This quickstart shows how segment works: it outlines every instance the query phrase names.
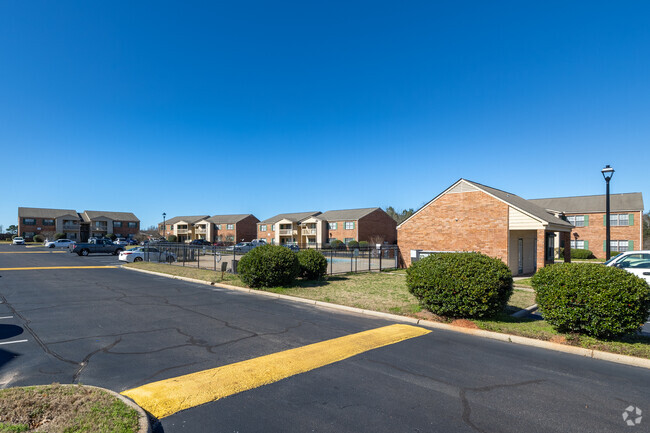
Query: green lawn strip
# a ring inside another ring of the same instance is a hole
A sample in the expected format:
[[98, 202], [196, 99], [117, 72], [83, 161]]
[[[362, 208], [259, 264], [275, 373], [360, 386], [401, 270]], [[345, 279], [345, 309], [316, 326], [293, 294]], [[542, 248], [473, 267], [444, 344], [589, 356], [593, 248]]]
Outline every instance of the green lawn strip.
[[493, 319], [483, 320], [473, 320], [479, 328], [486, 330], [555, 342], [564, 343], [589, 349], [597, 350], [626, 355], [641, 357], [650, 359], [650, 338], [637, 335], [626, 336], [615, 340], [602, 340], [583, 335], [560, 333], [544, 320], [536, 320], [525, 318], [517, 319], [502, 313]]
[[74, 432], [123, 433], [134, 433], [139, 431], [139, 413], [115, 397], [101, 390], [79, 386], [64, 386], [57, 384], [52, 385], [12, 388], [0, 390], [0, 432], [20, 432], [41, 431]]
[[514, 280], [513, 283], [514, 286], [524, 286], [530, 288], [532, 288], [532, 286], [531, 282], [532, 278], [524, 278], [522, 279]]
[[221, 276], [221, 272], [216, 272], [212, 270], [202, 269], [174, 264], [174, 265], [148, 262], [127, 263], [124, 266], [168, 274], [178, 276], [206, 281], [214, 283], [223, 283], [238, 286], [245, 287], [238, 276], [228, 273], [224, 273], [224, 277], [222, 281]]
[[508, 308], [516, 308], [517, 310], [526, 308], [535, 304], [535, 293], [527, 291], [515, 289], [508, 303]]

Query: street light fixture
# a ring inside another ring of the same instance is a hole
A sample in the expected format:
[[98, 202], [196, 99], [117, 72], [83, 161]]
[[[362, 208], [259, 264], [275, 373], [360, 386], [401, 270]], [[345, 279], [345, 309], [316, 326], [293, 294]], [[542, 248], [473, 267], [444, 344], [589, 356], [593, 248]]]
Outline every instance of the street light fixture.
[[162, 234], [165, 239], [166, 239], [166, 214], [164, 211], [162, 215], [163, 217], [163, 232]]
[[601, 172], [606, 182], [606, 245], [605, 249], [606, 253], [606, 260], [609, 260], [611, 257], [610, 222], [610, 188], [609, 184], [612, 177], [615, 171], [610, 165], [606, 165], [606, 167], [601, 170]]

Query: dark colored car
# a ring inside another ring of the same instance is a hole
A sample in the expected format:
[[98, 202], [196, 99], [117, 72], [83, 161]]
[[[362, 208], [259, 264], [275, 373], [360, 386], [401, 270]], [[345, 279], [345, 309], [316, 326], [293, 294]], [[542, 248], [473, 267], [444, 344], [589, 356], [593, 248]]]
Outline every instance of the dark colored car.
[[191, 241], [190, 245], [202, 245], [211, 246], [212, 244], [212, 243], [204, 239], [196, 239], [192, 241]]
[[127, 244], [130, 245], [138, 245], [138, 241], [137, 241], [134, 239], [128, 238], [130, 239], [126, 239]]
[[283, 244], [282, 246], [286, 247], [295, 252], [298, 252], [300, 249], [298, 245], [294, 244]]

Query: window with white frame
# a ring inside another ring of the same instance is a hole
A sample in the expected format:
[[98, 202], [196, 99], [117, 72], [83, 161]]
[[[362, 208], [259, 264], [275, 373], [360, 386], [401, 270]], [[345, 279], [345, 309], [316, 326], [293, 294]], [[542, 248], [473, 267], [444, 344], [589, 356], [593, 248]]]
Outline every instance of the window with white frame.
[[264, 231], [263, 232], [267, 231], [267, 225], [260, 225], [260, 231]]
[[587, 246], [586, 241], [582, 240], [571, 240], [571, 243], [570, 248], [573, 249], [587, 249]]
[[275, 226], [274, 223], [271, 227], [271, 231], [275, 231]]
[[337, 228], [337, 222], [331, 222], [333, 223], [328, 223], [328, 229], [331, 230], [336, 230]]
[[222, 228], [222, 225], [220, 224], [216, 224], [216, 228], [219, 230], [223, 229]]
[[626, 226], [630, 225], [629, 216], [629, 214], [610, 214], [610, 226]]
[[588, 216], [586, 219], [585, 215], [577, 215], [573, 216], [567, 216], [567, 221], [569, 222], [576, 227], [583, 227], [587, 226]]
[[613, 251], [620, 252], [624, 252], [628, 251], [629, 247], [629, 241], [625, 240], [614, 240], [610, 241], [610, 250]]
[[233, 230], [234, 228], [234, 224], [227, 224], [227, 230]]
[[353, 230], [355, 227], [355, 222], [351, 221], [352, 222], [345, 222], [345, 229], [348, 230]]

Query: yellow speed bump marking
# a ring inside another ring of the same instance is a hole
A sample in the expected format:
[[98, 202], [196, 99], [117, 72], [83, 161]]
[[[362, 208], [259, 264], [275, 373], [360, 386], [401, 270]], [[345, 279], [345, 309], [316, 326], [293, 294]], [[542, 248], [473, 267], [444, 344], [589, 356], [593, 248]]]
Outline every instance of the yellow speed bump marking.
[[24, 267], [4, 268], [0, 268], [0, 271], [23, 270], [42, 270], [65, 269], [101, 269], [112, 268], [116, 268], [119, 266], [54, 266], [50, 267]]
[[395, 324], [272, 354], [178, 377], [155, 382], [122, 392], [146, 410], [159, 419], [183, 410], [213, 401], [264, 385], [270, 384], [292, 376], [343, 360], [364, 352], [430, 333], [432, 331], [409, 325]]

